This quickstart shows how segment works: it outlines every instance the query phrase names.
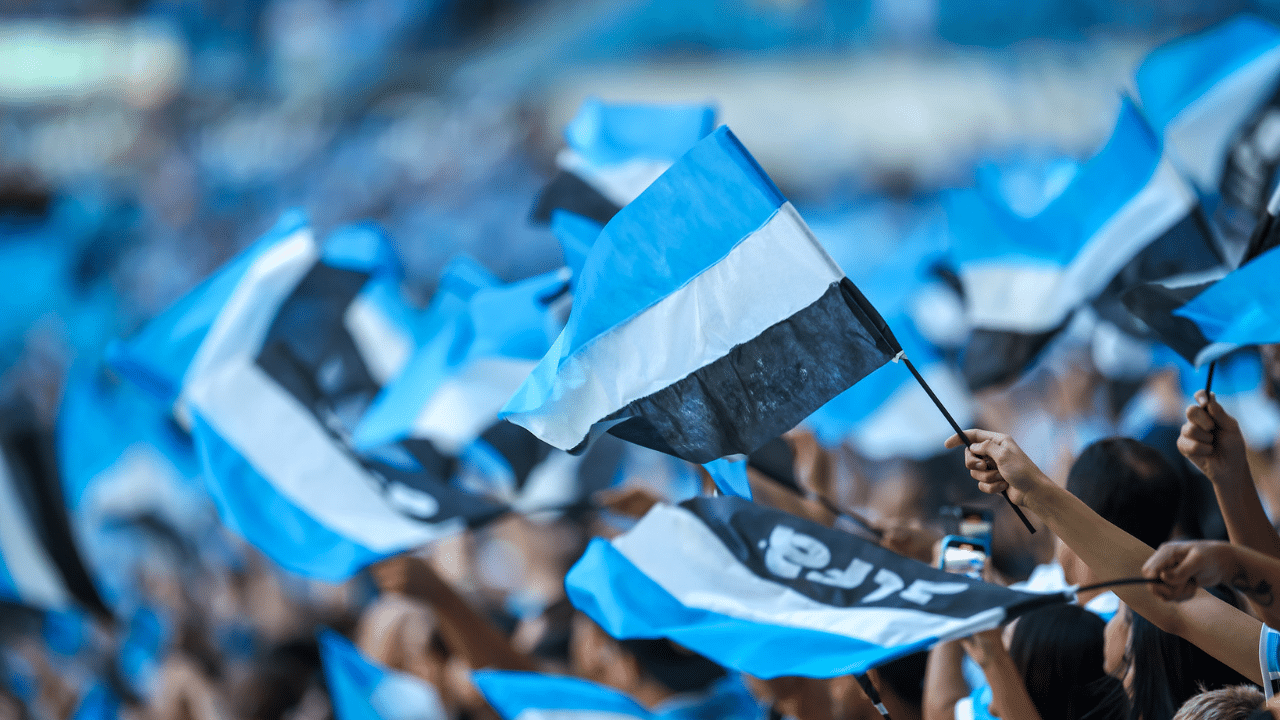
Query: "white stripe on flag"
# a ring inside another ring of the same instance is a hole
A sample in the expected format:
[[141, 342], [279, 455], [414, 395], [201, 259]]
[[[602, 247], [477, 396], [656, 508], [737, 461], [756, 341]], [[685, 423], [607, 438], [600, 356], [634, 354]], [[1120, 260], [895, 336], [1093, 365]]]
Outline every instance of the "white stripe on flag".
[[455, 455], [497, 420], [498, 413], [509, 398], [527, 377], [537, 363], [532, 361], [498, 357], [488, 357], [472, 361], [459, 373], [445, 380], [422, 407], [412, 426], [412, 436], [429, 439], [443, 453]]
[[396, 377], [411, 355], [413, 348], [413, 340], [391, 321], [376, 303], [363, 294], [357, 294], [344, 314], [344, 325], [356, 345], [361, 357], [373, 378], [380, 385], [384, 385]]
[[[914, 382], [908, 380], [896, 389], [883, 404], [855, 427], [852, 433], [853, 442], [862, 453], [872, 459], [886, 460], [896, 456], [923, 458], [933, 456], [945, 440], [955, 433], [948, 422], [935, 408], [927, 394]], [[973, 420], [973, 399], [966, 387], [962, 376], [953, 367], [941, 362], [920, 369], [922, 376], [961, 426], [966, 428]], [[901, 368], [895, 368], [895, 372], [906, 372]]]
[[1216, 192], [1220, 182], [1225, 157], [1240, 128], [1272, 92], [1275, 79], [1280, 70], [1280, 48], [1274, 48], [1224, 78], [1202, 96], [1186, 106], [1165, 127], [1166, 140], [1182, 168], [1193, 182], [1206, 191]]
[[1022, 261], [1015, 263], [975, 263], [961, 270], [971, 323], [979, 328], [1030, 333], [1045, 332], [1058, 326], [1073, 309], [1102, 290], [1117, 272], [1143, 249], [1185, 217], [1197, 203], [1194, 191], [1184, 182], [1168, 157], [1162, 157], [1148, 182], [1114, 215], [1085, 242], [1076, 256], [1066, 267], [1034, 266]]
[[593, 163], [575, 151], [566, 148], [557, 154], [556, 160], [558, 167], [574, 174], [590, 185], [606, 198], [620, 207], [627, 205], [645, 190], [673, 164], [670, 160], [635, 158], [611, 166], [601, 166]]
[[764, 624], [813, 630], [846, 636], [885, 647], [914, 643], [927, 638], [951, 639], [996, 626], [1004, 617], [1004, 609], [999, 606], [967, 618], [956, 618], [915, 610], [879, 607], [841, 608], [821, 603], [785, 586], [762, 578], [740, 563], [711, 530], [691, 512], [679, 507], [657, 505], [631, 530], [610, 542], [634, 565], [684, 605]]
[[25, 505], [19, 496], [7, 459], [0, 452], [0, 552], [23, 602], [35, 607], [47, 609], [65, 608], [71, 605], [71, 598], [58, 570], [37, 535], [24, 509]]
[[843, 274], [788, 201], [772, 217], [733, 248], [726, 257], [659, 302], [619, 326], [598, 337], [577, 354], [564, 359], [548, 401], [534, 412], [514, 414], [508, 419], [522, 425], [549, 444], [571, 450], [587, 436], [591, 425], [631, 402], [657, 392], [722, 357], [734, 347], [751, 340], [770, 327], [816, 302]]

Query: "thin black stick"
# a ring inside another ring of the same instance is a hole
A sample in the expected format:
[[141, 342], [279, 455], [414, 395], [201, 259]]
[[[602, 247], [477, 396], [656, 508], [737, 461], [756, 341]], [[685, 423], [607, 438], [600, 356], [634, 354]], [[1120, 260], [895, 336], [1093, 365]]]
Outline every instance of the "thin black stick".
[[[968, 436], [947, 410], [916, 368], [905, 355], [900, 358], [955, 431], [967, 446], [972, 444]], [[1019, 507], [1012, 502], [1006, 490], [1002, 492], [1002, 495], [1029, 532], [1033, 534], [1037, 531]]]
[[1206, 396], [1210, 396], [1211, 392], [1216, 364], [1216, 361], [1212, 361], [1209, 366], [1205, 389]]
[[885, 720], [891, 720], [887, 707], [883, 703], [881, 697], [866, 673], [854, 676], [870, 701]]
[[1076, 593], [1084, 592], [1111, 587], [1127, 585], [1146, 584], [1164, 584], [1162, 580], [1150, 578], [1138, 577], [1133, 577], [1102, 582], [1077, 588]]
[[869, 520], [857, 513], [849, 510], [843, 509], [820, 493], [815, 492], [814, 495], [821, 505], [827, 510], [837, 516], [842, 516], [847, 518], [878, 539], [883, 539], [884, 531], [875, 527]]

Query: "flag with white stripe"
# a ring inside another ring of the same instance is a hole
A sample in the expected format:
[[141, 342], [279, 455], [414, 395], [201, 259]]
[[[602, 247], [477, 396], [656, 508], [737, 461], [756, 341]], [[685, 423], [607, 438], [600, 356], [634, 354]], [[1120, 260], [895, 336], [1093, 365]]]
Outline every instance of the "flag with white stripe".
[[590, 436], [603, 432], [698, 463], [735, 453], [746, 454], [798, 424], [815, 409], [892, 358], [899, 350], [882, 319], [816, 240], [800, 217], [729, 129], [723, 127], [697, 144], [607, 225], [590, 250], [574, 293], [574, 305], [564, 332], [502, 411], [504, 416], [554, 446], [575, 452], [584, 448]]
[[555, 209], [565, 210], [603, 224], [609, 221], [616, 212], [635, 198], [677, 159], [715, 128], [715, 108], [708, 105], [645, 105], [607, 104], [596, 98], [587, 98], [564, 131], [567, 146], [555, 158], [560, 171], [541, 192], [533, 213], [535, 221], [550, 222]]
[[565, 579], [570, 601], [616, 638], [665, 637], [724, 666], [762, 678], [792, 675], [826, 677], [861, 673], [884, 662], [928, 648], [940, 640], [962, 637], [990, 628], [1042, 604], [1067, 601], [1066, 596], [1023, 593], [944, 572], [903, 557], [851, 535], [734, 497], [699, 497], [676, 506], [656, 505], [634, 528], [611, 541], [595, 538]]
[[444, 720], [449, 716], [441, 702], [437, 691], [428, 683], [416, 677], [383, 667], [367, 658], [350, 642], [330, 629], [319, 633], [320, 652], [326, 684], [336, 720]]
[[1020, 217], [1001, 202], [975, 191], [953, 193], [949, 198], [948, 214], [955, 241], [954, 250], [973, 331], [961, 365], [971, 388], [976, 390], [1012, 380], [1026, 369], [1080, 306], [1098, 297], [1117, 276], [1127, 285], [1213, 267], [1220, 263], [1192, 188], [1186, 183], [1137, 109], [1126, 99], [1108, 143], [1078, 171], [1064, 190], [1037, 214], [1029, 218]]
[[377, 270], [375, 265], [329, 264], [307, 227], [299, 226], [260, 251], [227, 297], [185, 373], [183, 394], [193, 416], [193, 434], [215, 503], [225, 523], [281, 565], [296, 572], [325, 579], [342, 579], [370, 562], [489, 520], [504, 511], [501, 506], [448, 485], [429, 466], [437, 459], [407, 443], [375, 458], [358, 455], [349, 444], [350, 432], [381, 387], [372, 358], [389, 348], [366, 344], [378, 333], [356, 331], [361, 319], [350, 311]]
[[484, 670], [473, 673], [472, 678], [475, 685], [504, 720], [619, 720], [626, 718], [645, 720], [755, 720], [761, 716], [761, 708], [737, 676], [726, 677], [701, 693], [682, 693], [666, 701], [651, 711], [617, 690], [582, 679], [538, 673]]
[[1238, 264], [1244, 241], [1249, 237], [1275, 184], [1275, 172], [1280, 159], [1280, 146], [1276, 142], [1280, 119], [1280, 28], [1256, 17], [1242, 15], [1196, 34], [1173, 41], [1151, 52], [1137, 71], [1136, 83], [1146, 116], [1164, 137], [1174, 161], [1200, 191], [1212, 209], [1212, 219], [1223, 239], [1226, 258]]

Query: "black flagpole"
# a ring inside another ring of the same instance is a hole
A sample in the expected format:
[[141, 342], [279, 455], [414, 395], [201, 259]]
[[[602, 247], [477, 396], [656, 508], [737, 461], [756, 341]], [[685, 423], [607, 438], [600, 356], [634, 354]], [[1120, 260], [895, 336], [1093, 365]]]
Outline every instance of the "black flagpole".
[[[1205, 389], [1206, 396], [1210, 396], [1212, 387], [1216, 362], [1217, 361], [1212, 361], [1209, 366]], [[1208, 401], [1206, 397], [1206, 405]]]
[[[947, 410], [916, 368], [903, 353], [900, 358], [955, 431], [967, 446], [972, 444], [968, 436]], [[1017, 505], [1012, 502], [1006, 489], [1002, 494], [1009, 505], [1030, 533], [1034, 534], [1037, 530]]]
[[880, 695], [877, 690], [871, 682], [867, 674], [856, 675], [855, 677], [867, 697], [872, 703], [880, 714], [885, 720], [891, 720], [888, 709], [883, 703]]

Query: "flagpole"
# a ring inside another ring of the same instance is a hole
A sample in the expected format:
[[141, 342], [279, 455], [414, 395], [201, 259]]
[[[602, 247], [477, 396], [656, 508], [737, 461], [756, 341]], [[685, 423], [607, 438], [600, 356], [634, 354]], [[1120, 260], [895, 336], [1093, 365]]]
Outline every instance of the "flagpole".
[[1214, 377], [1216, 361], [1212, 361], [1209, 366], [1205, 389], [1206, 396], [1210, 396]]
[[877, 690], [871, 682], [867, 674], [854, 675], [857, 681], [868, 698], [872, 703], [880, 714], [885, 720], [891, 720], [889, 712]]
[[[969, 438], [945, 407], [919, 372], [904, 353], [900, 353], [901, 360], [906, 366], [926, 393], [967, 446], [972, 444]], [[1009, 505], [1030, 533], [1034, 534], [1037, 530], [1017, 505], [1012, 502], [1006, 489], [1002, 494]]]

